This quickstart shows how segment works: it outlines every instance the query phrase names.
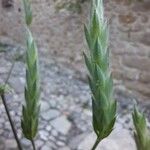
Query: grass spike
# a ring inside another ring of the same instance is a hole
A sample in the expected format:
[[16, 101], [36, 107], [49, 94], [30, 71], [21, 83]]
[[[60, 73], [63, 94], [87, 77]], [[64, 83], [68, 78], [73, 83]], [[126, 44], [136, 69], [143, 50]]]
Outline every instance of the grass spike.
[[91, 89], [92, 93], [92, 101], [93, 123], [93, 127], [95, 132], [97, 136], [97, 139], [92, 149], [92, 150], [96, 149], [97, 145], [112, 132], [116, 119], [116, 108], [117, 104], [115, 100], [113, 98], [113, 83], [109, 65], [109, 53], [108, 44], [109, 46], [108, 40], [109, 36], [108, 31], [109, 33], [107, 22], [104, 18], [104, 15], [103, 0], [92, 0], [92, 5], [90, 19], [89, 24], [84, 27], [86, 42], [87, 40], [88, 47], [91, 51], [88, 51], [89, 55], [84, 53], [85, 62], [86, 62], [87, 69], [89, 73], [88, 80], [89, 78], [89, 85]]

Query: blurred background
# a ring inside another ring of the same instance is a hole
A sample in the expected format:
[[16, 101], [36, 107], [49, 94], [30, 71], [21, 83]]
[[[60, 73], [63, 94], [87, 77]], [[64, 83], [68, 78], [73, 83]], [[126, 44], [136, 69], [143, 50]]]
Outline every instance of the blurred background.
[[[87, 137], [92, 133], [91, 120], [91, 105], [90, 94], [86, 78], [87, 73], [82, 53], [87, 50], [86, 44], [84, 38], [83, 24], [88, 22], [90, 6], [90, 0], [32, 0], [33, 18], [33, 22], [31, 29], [37, 42], [39, 53], [41, 77], [41, 103], [42, 107], [40, 129], [36, 142], [38, 149], [45, 150], [64, 150], [77, 149], [85, 150], [89, 142]], [[132, 122], [130, 114], [135, 103], [139, 104], [140, 109], [146, 113], [149, 118], [150, 106], [150, 0], [137, 1], [135, 0], [104, 0], [105, 14], [108, 20], [110, 31], [110, 35], [111, 67], [114, 80], [115, 90], [115, 99], [119, 102], [117, 126], [125, 130], [124, 135], [125, 139], [121, 141], [120, 134], [120, 130], [115, 132], [112, 136], [110, 141], [113, 145], [113, 139], [131, 146], [123, 150], [134, 150], [134, 143], [132, 137]], [[11, 76], [8, 83], [12, 90], [7, 95], [7, 101], [12, 116], [16, 125], [19, 137], [22, 138], [20, 126], [21, 104], [24, 100], [25, 68], [24, 62], [25, 46], [25, 27], [23, 19], [23, 10], [21, 1], [15, 0], [0, 0], [0, 83], [4, 83], [13, 62], [15, 63]], [[4, 107], [0, 102], [0, 150], [16, 149], [16, 145], [6, 116]], [[30, 149], [30, 142], [21, 139], [25, 149]], [[114, 148], [114, 150], [118, 150], [120, 148]]]

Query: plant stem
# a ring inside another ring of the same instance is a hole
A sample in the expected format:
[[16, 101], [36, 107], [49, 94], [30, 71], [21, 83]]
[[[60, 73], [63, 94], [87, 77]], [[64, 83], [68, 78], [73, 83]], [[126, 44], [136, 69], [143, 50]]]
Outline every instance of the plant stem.
[[101, 140], [98, 138], [97, 138], [91, 150], [95, 150], [98, 145], [99, 144]]
[[[15, 65], [15, 60], [11, 66], [10, 70], [7, 77], [5, 81], [5, 85], [3, 86], [6, 86], [11, 74], [13, 69]], [[4, 88], [5, 90], [5, 87]]]
[[11, 118], [8, 108], [6, 103], [6, 99], [4, 94], [5, 93], [1, 94], [1, 98], [5, 108], [6, 112], [7, 115], [12, 129], [15, 139], [17, 143], [18, 147], [19, 150], [23, 150], [23, 149], [19, 140], [17, 133], [15, 129], [14, 124]]
[[35, 144], [33, 138], [31, 141], [33, 149], [34, 150], [36, 150]]

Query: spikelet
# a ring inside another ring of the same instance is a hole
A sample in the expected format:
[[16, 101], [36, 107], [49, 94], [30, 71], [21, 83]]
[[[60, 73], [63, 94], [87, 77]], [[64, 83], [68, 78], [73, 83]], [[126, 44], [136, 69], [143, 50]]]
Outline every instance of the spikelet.
[[137, 148], [137, 150], [150, 150], [150, 134], [148, 128], [147, 129], [146, 119], [144, 115], [145, 114], [140, 113], [135, 107], [133, 114], [132, 115], [133, 121], [135, 128], [134, 137], [136, 142]]
[[31, 4], [29, 0], [23, 0], [24, 9], [25, 15], [25, 21], [27, 26], [31, 25], [32, 21], [32, 17], [33, 19], [32, 14]]
[[29, 1], [27, 0], [23, 0], [24, 2], [25, 18], [27, 26], [27, 35], [26, 46], [27, 44], [26, 51], [26, 83], [24, 95], [25, 95], [25, 105], [23, 105], [22, 114], [22, 119], [21, 123], [24, 136], [28, 139], [31, 140], [33, 140], [37, 133], [38, 127], [38, 121], [40, 108], [39, 101], [40, 90], [39, 79], [39, 74], [38, 59], [38, 55], [37, 48], [36, 44], [28, 27], [31, 24], [32, 20], [32, 13]]
[[108, 40], [109, 36], [108, 31], [109, 33], [108, 28], [106, 20], [104, 20], [104, 13], [103, 4], [102, 0], [93, 0], [92, 3], [92, 7], [91, 12], [90, 21], [88, 26], [84, 26], [85, 35], [89, 50], [86, 55], [84, 52], [85, 63], [89, 72], [88, 78], [89, 82], [89, 84], [92, 94], [92, 100], [93, 122], [93, 127], [95, 132], [97, 136], [97, 141], [100, 141], [109, 135], [113, 129], [115, 121], [116, 121], [116, 102], [113, 98], [113, 83], [109, 65], [109, 57]]

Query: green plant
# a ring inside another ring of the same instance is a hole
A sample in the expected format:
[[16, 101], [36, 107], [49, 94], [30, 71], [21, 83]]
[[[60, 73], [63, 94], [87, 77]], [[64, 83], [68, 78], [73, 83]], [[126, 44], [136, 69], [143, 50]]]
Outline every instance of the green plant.
[[133, 114], [132, 113], [133, 121], [135, 128], [134, 137], [136, 142], [137, 148], [137, 150], [149, 150], [150, 148], [150, 134], [148, 128], [147, 129], [146, 119], [144, 115], [145, 114], [140, 113], [135, 107]]
[[93, 123], [93, 127], [95, 132], [97, 136], [97, 139], [92, 149], [92, 150], [96, 149], [96, 148], [100, 141], [107, 137], [112, 131], [116, 120], [116, 101], [113, 100], [113, 83], [109, 65], [109, 59], [108, 38], [108, 29], [107, 22], [104, 18], [103, 1], [101, 0], [93, 0], [92, 3], [91, 13], [90, 20], [88, 27], [85, 26], [85, 35], [86, 39], [89, 49], [88, 54], [84, 54], [85, 61], [89, 74], [88, 76], [89, 84], [92, 94], [92, 101]]
[[24, 7], [25, 17], [25, 21], [27, 26], [30, 26], [32, 22], [32, 17], [33, 19], [32, 14], [31, 4], [30, 0], [23, 0]]
[[11, 67], [5, 82], [5, 84], [0, 85], [0, 96], [2, 100], [2, 102], [4, 106], [8, 119], [13, 133], [14, 135], [14, 137], [15, 139], [19, 150], [22, 150], [22, 147], [18, 137], [17, 132], [15, 128], [15, 126], [13, 122], [13, 120], [10, 114], [8, 105], [7, 104], [6, 100], [5, 93], [9, 91], [9, 86], [7, 86], [7, 83], [9, 79], [12, 72], [13, 68], [15, 64], [15, 62], [14, 62]]
[[34, 139], [37, 133], [38, 127], [38, 123], [40, 107], [39, 102], [40, 89], [39, 82], [39, 75], [38, 58], [38, 54], [36, 44], [29, 29], [29, 27], [32, 21], [32, 13], [30, 4], [29, 0], [23, 0], [24, 4], [25, 15], [25, 19], [27, 27], [27, 39], [26, 58], [26, 77], [25, 96], [25, 105], [23, 105], [22, 114], [22, 118], [21, 122], [23, 134], [24, 134], [25, 138], [29, 139], [32, 143], [33, 147], [34, 150], [35, 148]]

